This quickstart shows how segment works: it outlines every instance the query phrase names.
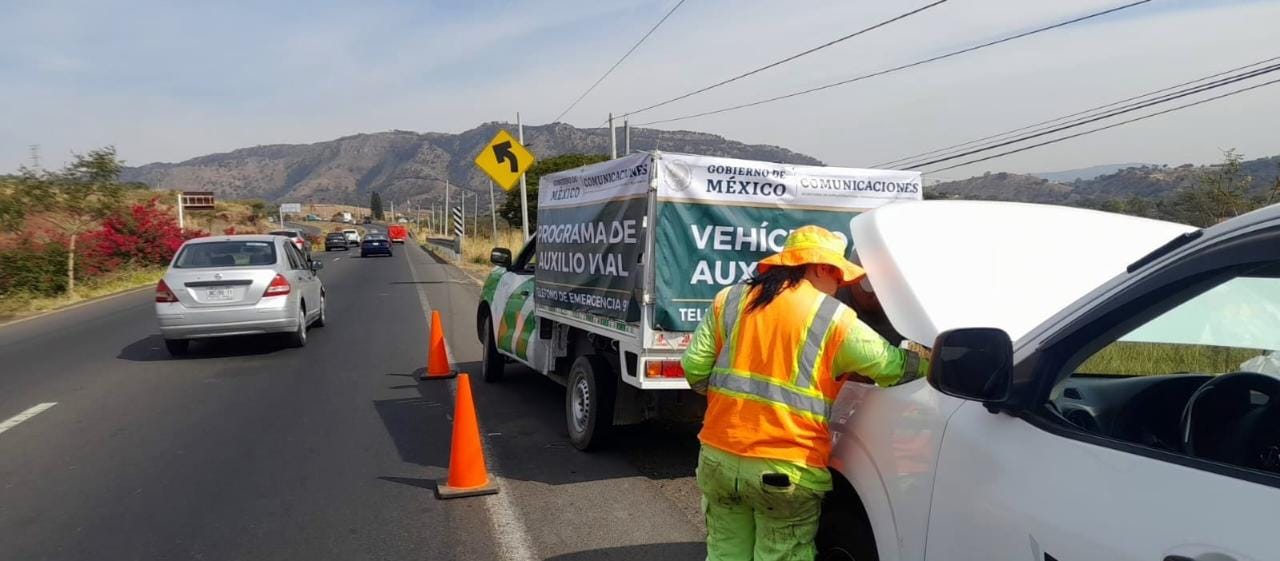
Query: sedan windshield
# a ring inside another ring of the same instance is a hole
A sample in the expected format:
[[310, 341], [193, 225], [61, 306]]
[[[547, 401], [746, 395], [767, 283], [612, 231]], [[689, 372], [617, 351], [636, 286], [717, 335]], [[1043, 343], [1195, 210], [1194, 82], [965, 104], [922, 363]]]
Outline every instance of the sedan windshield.
[[262, 241], [219, 241], [185, 245], [174, 261], [173, 267], [182, 269], [272, 265], [276, 263], [276, 251], [273, 243]]

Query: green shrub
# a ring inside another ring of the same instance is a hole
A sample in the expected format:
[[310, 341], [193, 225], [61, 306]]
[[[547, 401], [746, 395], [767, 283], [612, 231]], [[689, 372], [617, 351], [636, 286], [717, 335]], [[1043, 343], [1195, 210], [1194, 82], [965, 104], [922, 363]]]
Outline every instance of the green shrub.
[[67, 249], [64, 244], [52, 241], [37, 243], [25, 240], [14, 247], [0, 251], [0, 296], [15, 294], [32, 294], [48, 296], [65, 293], [67, 281], [66, 275]]

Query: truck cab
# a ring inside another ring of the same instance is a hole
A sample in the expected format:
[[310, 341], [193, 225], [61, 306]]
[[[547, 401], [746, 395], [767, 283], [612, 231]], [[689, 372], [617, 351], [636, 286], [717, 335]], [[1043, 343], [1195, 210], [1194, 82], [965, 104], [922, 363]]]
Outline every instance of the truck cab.
[[[819, 537], [820, 559], [979, 560], [997, 559], [1231, 561], [1275, 559], [1278, 551], [1270, 522], [1280, 519], [1280, 257], [1280, 207], [1271, 207], [1202, 231], [1181, 225], [1069, 208], [982, 202], [930, 202], [881, 208], [854, 219], [853, 238], [878, 303], [894, 330], [913, 340], [935, 341], [929, 378], [882, 390], [850, 381], [838, 395], [832, 418], [834, 492], [827, 497]], [[908, 234], [922, 222], [947, 235], [945, 240]]]

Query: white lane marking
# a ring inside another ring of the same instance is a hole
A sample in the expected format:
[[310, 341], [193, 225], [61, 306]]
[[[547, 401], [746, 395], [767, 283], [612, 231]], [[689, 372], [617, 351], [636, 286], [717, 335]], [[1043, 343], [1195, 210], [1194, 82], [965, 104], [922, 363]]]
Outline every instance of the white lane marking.
[[0, 424], [0, 433], [3, 433], [12, 428], [48, 409], [57, 404], [56, 402], [46, 402], [34, 406], [22, 412], [17, 415], [6, 420]]
[[[488, 442], [482, 439], [482, 443], [486, 456], [486, 462], [493, 478], [497, 480], [500, 486], [507, 487], [496, 494], [483, 497], [485, 510], [500, 558], [509, 561], [535, 561], [534, 548], [526, 527], [510, 496], [510, 485], [502, 485], [502, 478], [497, 476], [502, 470]], [[426, 316], [430, 316], [431, 308], [427, 298], [425, 286], [421, 280], [411, 257], [408, 261], [412, 279], [415, 283], [421, 307]], [[455, 382], [448, 382], [451, 400], [456, 401], [456, 389]], [[453, 355], [450, 348], [445, 348], [452, 360]]]

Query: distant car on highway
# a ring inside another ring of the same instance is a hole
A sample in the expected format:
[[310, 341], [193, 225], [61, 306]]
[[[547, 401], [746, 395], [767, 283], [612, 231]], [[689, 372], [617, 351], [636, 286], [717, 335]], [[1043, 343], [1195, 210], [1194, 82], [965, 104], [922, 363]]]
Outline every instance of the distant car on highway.
[[338, 249], [345, 251], [349, 249], [348, 241], [346, 235], [340, 232], [332, 232], [327, 234], [325, 240], [325, 251], [331, 251]]
[[359, 231], [353, 228], [352, 228], [342, 230], [342, 231], [350, 246], [359, 246], [361, 239]]
[[171, 355], [186, 354], [190, 340], [236, 335], [286, 333], [291, 346], [300, 347], [306, 345], [308, 325], [322, 326], [326, 323], [325, 290], [316, 272], [324, 266], [321, 262], [308, 260], [288, 239], [274, 235], [232, 235], [191, 239], [182, 245], [155, 290], [155, 309], [166, 348]]
[[361, 243], [361, 257], [366, 257], [370, 255], [380, 255], [393, 256], [392, 247], [390, 239], [383, 235], [379, 234], [369, 234]]
[[392, 243], [398, 243], [403, 244], [407, 241], [408, 233], [407, 229], [405, 226], [397, 224], [392, 224], [387, 227], [388, 236]]
[[301, 230], [293, 229], [283, 229], [269, 232], [270, 235], [287, 237], [303, 255], [310, 259], [311, 255], [311, 251], [310, 244], [305, 235]]

